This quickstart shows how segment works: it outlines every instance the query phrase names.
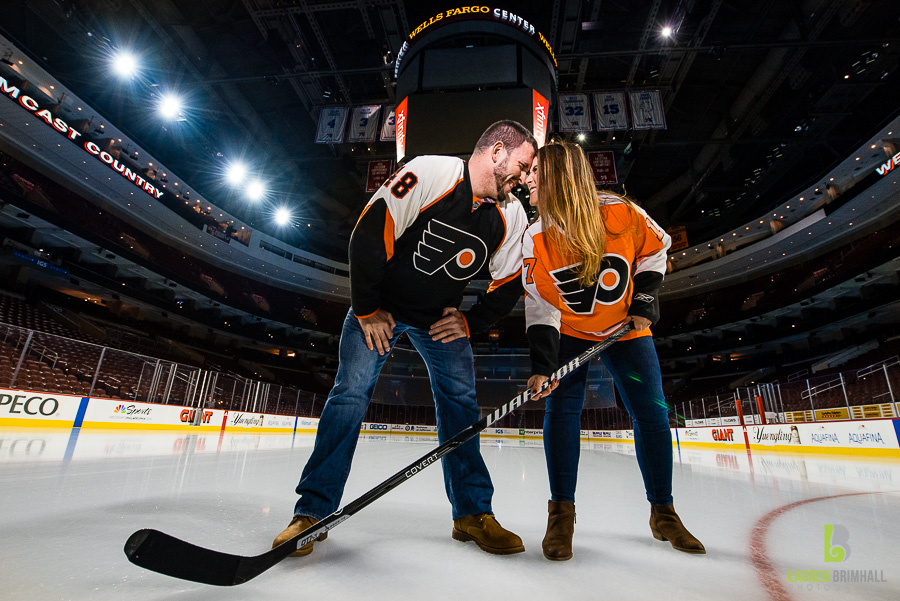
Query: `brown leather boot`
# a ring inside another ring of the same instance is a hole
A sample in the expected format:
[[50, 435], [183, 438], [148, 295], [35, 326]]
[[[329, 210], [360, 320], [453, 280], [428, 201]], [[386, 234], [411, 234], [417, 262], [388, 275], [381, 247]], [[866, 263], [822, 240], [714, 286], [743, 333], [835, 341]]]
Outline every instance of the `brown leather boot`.
[[520, 537], [502, 527], [497, 521], [494, 515], [489, 513], [483, 513], [463, 517], [455, 520], [451, 538], [460, 541], [474, 541], [482, 550], [494, 554], [503, 555], [524, 552], [524, 546]]
[[[297, 516], [295, 515], [287, 528], [280, 533], [273, 542], [272, 548], [276, 547], [304, 531], [318, 522], [316, 519], [306, 516]], [[290, 555], [296, 557], [309, 555], [312, 552], [314, 543], [311, 541]], [[327, 537], [329, 533], [325, 532], [316, 538], [317, 541], [324, 541]]]
[[651, 506], [650, 528], [655, 539], [662, 541], [669, 541], [676, 550], [694, 554], [705, 554], [706, 550], [702, 543], [697, 539], [684, 527], [672, 504], [666, 506]]
[[565, 561], [573, 557], [572, 542], [576, 518], [574, 502], [549, 500], [548, 505], [548, 520], [546, 533], [542, 543], [543, 554], [547, 559], [555, 561]]

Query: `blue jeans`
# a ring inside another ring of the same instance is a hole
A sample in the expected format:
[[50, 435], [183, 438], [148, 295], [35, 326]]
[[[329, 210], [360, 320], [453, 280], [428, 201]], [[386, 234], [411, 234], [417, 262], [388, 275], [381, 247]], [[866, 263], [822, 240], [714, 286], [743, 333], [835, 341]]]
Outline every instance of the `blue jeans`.
[[[344, 321], [339, 347], [339, 364], [334, 386], [329, 395], [320, 420], [313, 452], [304, 469], [296, 491], [300, 497], [295, 506], [294, 515], [309, 516], [320, 520], [338, 509], [350, 468], [362, 423], [379, 375], [387, 356], [367, 348], [363, 332], [352, 309]], [[468, 339], [462, 338], [446, 343], [432, 340], [427, 329], [413, 327], [397, 322], [390, 343], [391, 349], [404, 332], [426, 362], [436, 409], [439, 442], [443, 442], [480, 419], [475, 393], [474, 358]], [[446, 492], [451, 503], [453, 519], [479, 513], [490, 512], [493, 488], [487, 468], [480, 453], [479, 440], [476, 436], [442, 459]]]
[[[667, 408], [664, 397], [658, 360], [651, 337], [647, 336], [615, 343], [600, 354], [605, 366], [611, 374], [624, 404], [633, 421], [637, 460], [643, 477], [647, 498], [652, 505], [669, 505], [673, 503], [672, 489], [673, 455]], [[580, 418], [584, 403], [588, 370], [588, 365], [584, 365], [562, 379], [558, 387], [546, 400], [543, 438], [552, 499], [558, 501], [574, 501], [580, 450]], [[560, 340], [559, 359], [560, 365], [592, 346], [594, 342], [563, 335]]]

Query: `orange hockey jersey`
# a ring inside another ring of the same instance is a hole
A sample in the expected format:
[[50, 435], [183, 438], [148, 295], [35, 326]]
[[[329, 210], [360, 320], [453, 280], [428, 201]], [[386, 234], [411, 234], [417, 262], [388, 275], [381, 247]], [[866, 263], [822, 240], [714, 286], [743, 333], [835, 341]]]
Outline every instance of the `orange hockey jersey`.
[[[644, 316], [654, 324], [659, 318], [658, 291], [666, 270], [667, 251], [671, 243], [670, 237], [640, 208], [631, 206], [617, 199], [601, 197], [601, 211], [608, 233], [603, 266], [597, 282], [590, 287], [581, 287], [575, 268], [581, 264], [575, 256], [562, 256], [549, 242], [543, 221], [539, 219], [527, 229], [523, 241], [523, 279], [526, 295], [526, 326], [531, 345], [534, 372], [549, 376], [556, 368], [559, 333], [588, 340], [603, 340], [616, 325], [631, 315]], [[628, 333], [623, 340], [652, 335], [649, 329]]]

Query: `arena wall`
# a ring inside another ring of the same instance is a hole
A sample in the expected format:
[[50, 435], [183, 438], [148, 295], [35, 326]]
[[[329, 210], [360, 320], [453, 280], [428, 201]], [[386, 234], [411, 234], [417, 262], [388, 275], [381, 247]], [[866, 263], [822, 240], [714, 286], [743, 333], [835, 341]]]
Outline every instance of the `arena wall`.
[[[33, 428], [79, 428], [83, 430], [117, 429], [121, 430], [243, 433], [308, 434], [316, 432], [319, 419], [204, 408], [196, 427], [197, 409], [175, 405], [165, 405], [4, 389], [0, 389], [0, 427]], [[843, 454], [900, 458], [900, 419], [871, 419], [787, 424], [752, 424], [744, 426], [733, 424], [672, 429], [673, 443], [676, 447], [820, 454]], [[437, 426], [364, 422], [359, 433], [363, 438], [437, 441]], [[534, 429], [487, 428], [480, 435], [484, 438], [526, 446], [541, 445], [542, 431]], [[634, 444], [634, 430], [581, 430], [582, 443]]]

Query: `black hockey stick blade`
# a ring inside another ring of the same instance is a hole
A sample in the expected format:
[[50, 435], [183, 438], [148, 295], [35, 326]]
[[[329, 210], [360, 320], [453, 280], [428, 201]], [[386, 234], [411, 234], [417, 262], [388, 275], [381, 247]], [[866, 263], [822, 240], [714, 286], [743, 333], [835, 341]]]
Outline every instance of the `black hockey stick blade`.
[[[354, 514], [448, 454], [495, 422], [530, 400], [530, 390], [525, 390], [513, 399], [476, 423], [457, 434], [350, 503], [275, 548], [257, 556], [241, 556], [204, 548], [153, 529], [143, 529], [135, 532], [126, 541], [124, 552], [131, 563], [162, 574], [199, 583], [222, 586], [233, 586], [249, 581], [287, 557], [299, 548], [340, 524]], [[590, 360], [633, 329], [630, 323], [623, 326], [561, 367], [552, 375], [551, 380], [562, 378]], [[541, 390], [550, 385], [546, 381]]]
[[154, 529], [142, 529], [132, 534], [125, 543], [124, 551], [129, 560], [134, 564], [149, 570], [170, 576], [205, 584], [223, 586], [232, 586], [248, 581], [276, 564], [296, 550], [295, 546], [285, 544], [256, 556], [242, 556], [212, 550], [195, 545]]

